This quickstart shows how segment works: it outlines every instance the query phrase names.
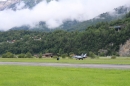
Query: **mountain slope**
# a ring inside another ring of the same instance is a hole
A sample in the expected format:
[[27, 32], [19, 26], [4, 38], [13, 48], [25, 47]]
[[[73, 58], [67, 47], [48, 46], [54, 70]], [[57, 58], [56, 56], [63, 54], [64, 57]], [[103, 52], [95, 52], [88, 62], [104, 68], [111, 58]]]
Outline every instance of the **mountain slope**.
[[[11, 29], [15, 29], [16, 31], [16, 29], [20, 30], [22, 29], [33, 30], [37, 31], [35, 30], [46, 31], [50, 31], [50, 29], [51, 29], [51, 31], [54, 29], [61, 29], [69, 31], [75, 31], [73, 30], [81, 31], [87, 29], [87, 27], [92, 26], [90, 25], [94, 25], [100, 22], [110, 22], [110, 21], [119, 19], [123, 18], [124, 15], [130, 11], [130, 7], [122, 6], [117, 8], [116, 8], [111, 12], [109, 12], [103, 13], [96, 17], [92, 19], [84, 21], [80, 22], [82, 21], [78, 21], [74, 20], [75, 21], [69, 20], [69, 19], [63, 22], [63, 24], [58, 27], [54, 28], [53, 29], [49, 28], [47, 27], [46, 22], [42, 21], [38, 22], [40, 23], [38, 24], [34, 27], [33, 28], [27, 25], [22, 25], [24, 26], [9, 28]], [[11, 2], [9, 3], [11, 4], [5, 5], [4, 9], [10, 9], [17, 10], [17, 6], [19, 5], [19, 1], [23, 1], [25, 5], [24, 6], [23, 8], [26, 8], [31, 9], [40, 2], [43, 0], [9, 0], [5, 2], [3, 2], [5, 3], [1, 2], [2, 4]], [[49, 2], [52, 0], [47, 0], [47, 2]]]
[[[109, 55], [120, 55], [119, 50], [121, 51], [121, 55], [125, 55], [128, 56], [130, 55], [129, 48], [129, 43], [128, 41], [128, 45], [126, 41], [130, 39], [130, 13], [129, 13], [122, 19], [114, 21], [112, 21], [109, 23], [102, 22], [102, 23], [91, 26], [87, 29], [84, 31], [74, 31], [70, 32], [62, 30], [59, 30], [51, 32], [42, 32], [34, 31], [16, 30], [12, 30], [4, 32], [0, 32], [0, 54], [6, 53], [7, 51], [16, 54], [25, 53], [29, 52], [33, 54], [37, 54], [43, 52], [41, 53], [46, 53], [50, 52], [56, 54], [58, 53], [62, 55], [69, 55], [73, 53], [79, 54], [83, 53], [87, 53], [88, 55], [92, 52], [98, 55], [104, 56]], [[125, 45], [123, 46], [120, 49], [120, 45]]]
[[[73, 23], [74, 22], [76, 21], [66, 22], [64, 23], [61, 28], [64, 29], [69, 30], [67, 31], [79, 30], [79, 31], [87, 29], [87, 27], [92, 26], [90, 25], [94, 25], [100, 22], [109, 22], [114, 20], [121, 19], [130, 11], [130, 7], [128, 7], [122, 6], [118, 8], [115, 8], [113, 12], [108, 12], [101, 14], [97, 17], [86, 21]], [[65, 24], [67, 23], [72, 23], [70, 24]]]

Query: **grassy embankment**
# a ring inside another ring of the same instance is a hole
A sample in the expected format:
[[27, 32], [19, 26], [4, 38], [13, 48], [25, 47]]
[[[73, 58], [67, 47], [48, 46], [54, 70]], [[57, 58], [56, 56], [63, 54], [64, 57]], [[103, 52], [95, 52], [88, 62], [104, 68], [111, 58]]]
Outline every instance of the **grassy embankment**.
[[130, 80], [129, 74], [130, 76], [130, 70], [123, 70], [105, 69], [98, 69], [80, 68], [71, 68], [53, 67], [48, 67], [30, 66], [0, 66], [0, 86], [130, 86], [129, 80]]

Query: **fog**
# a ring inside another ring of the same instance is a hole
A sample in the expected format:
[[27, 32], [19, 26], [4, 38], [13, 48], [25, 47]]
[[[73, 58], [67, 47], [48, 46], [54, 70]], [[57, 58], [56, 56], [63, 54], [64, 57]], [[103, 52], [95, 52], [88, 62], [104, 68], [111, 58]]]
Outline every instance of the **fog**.
[[4, 31], [11, 29], [9, 28], [18, 27], [24, 25], [29, 25], [32, 27], [33, 27], [39, 23], [40, 21], [44, 21], [47, 27], [52, 28], [52, 29], [57, 27], [64, 23], [64, 22], [68, 20], [72, 20], [83, 21], [91, 19], [97, 16], [102, 13], [112, 11], [113, 9], [123, 5], [125, 5], [129, 6], [130, 0], [61, 0], [57, 1], [53, 0], [51, 2], [47, 3], [46, 0], [44, 0], [31, 9], [25, 8], [27, 9], [23, 9], [24, 5], [25, 5], [24, 2], [20, 2], [22, 3], [16, 5], [17, 10], [7, 9], [0, 11], [0, 30], [6, 30]]

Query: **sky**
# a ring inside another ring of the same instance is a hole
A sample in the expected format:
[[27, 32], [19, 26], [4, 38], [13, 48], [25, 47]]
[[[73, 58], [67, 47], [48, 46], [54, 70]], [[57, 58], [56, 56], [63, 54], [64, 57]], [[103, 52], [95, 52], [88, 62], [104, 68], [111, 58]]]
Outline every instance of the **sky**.
[[57, 27], [64, 23], [64, 22], [68, 20], [72, 20], [83, 21], [91, 19], [95, 17], [96, 17], [102, 13], [107, 12], [109, 12], [113, 10], [113, 9], [118, 7], [124, 5], [130, 6], [130, 0], [59, 0], [58, 2], [54, 0], [53, 0], [49, 3], [46, 2], [46, 0], [44, 0], [31, 9], [20, 9], [24, 7], [24, 2], [21, 2], [18, 6], [18, 4], [16, 5], [17, 9], [16, 11], [11, 10], [13, 9], [8, 9], [1, 11], [0, 12], [0, 30], [2, 30], [6, 31], [10, 29], [10, 28], [17, 27], [24, 25], [29, 25], [32, 27], [33, 27], [39, 23], [40, 21], [44, 21], [45, 22], [47, 27], [52, 28], [52, 29]]

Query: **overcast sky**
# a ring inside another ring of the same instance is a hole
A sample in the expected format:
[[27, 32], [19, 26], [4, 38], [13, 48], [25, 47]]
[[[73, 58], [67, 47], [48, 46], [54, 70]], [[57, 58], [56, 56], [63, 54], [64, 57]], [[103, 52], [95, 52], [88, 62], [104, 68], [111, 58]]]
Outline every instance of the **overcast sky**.
[[18, 26], [26, 25], [35, 26], [40, 21], [44, 21], [49, 28], [53, 28], [57, 27], [63, 23], [63, 22], [67, 20], [71, 20], [84, 21], [95, 17], [102, 13], [106, 12], [111, 11], [115, 8], [124, 5], [130, 5], [127, 3], [130, 3], [130, 0], [61, 0], [58, 2], [54, 0], [49, 3], [48, 3], [44, 0], [42, 2], [37, 5], [32, 9], [19, 9], [22, 8], [24, 5], [24, 3], [22, 3], [19, 5], [17, 5], [17, 11], [14, 11], [10, 9], [7, 9], [3, 11], [0, 11], [0, 30], [7, 30], [13, 27]]

